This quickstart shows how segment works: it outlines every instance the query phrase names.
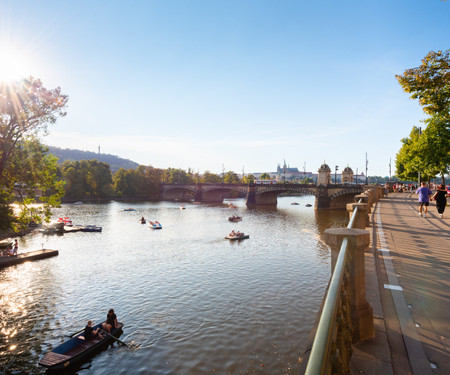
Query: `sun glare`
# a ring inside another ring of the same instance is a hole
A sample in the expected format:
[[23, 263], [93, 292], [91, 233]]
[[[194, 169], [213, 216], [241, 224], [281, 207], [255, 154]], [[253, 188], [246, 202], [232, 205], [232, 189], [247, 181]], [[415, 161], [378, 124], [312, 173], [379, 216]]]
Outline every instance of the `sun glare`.
[[22, 53], [13, 49], [0, 46], [0, 82], [9, 82], [21, 79], [32, 75], [32, 69], [33, 61], [29, 57]]

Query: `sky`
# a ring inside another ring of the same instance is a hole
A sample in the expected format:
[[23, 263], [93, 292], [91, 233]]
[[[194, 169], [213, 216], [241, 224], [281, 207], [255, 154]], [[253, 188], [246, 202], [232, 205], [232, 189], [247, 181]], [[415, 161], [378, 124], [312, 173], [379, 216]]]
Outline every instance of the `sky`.
[[420, 122], [427, 117], [416, 100], [409, 99], [394, 76], [419, 65], [428, 52], [450, 49], [450, 1], [432, 0], [313, 1], [293, 0], [103, 0], [0, 0], [0, 79], [17, 79], [31, 75], [41, 79], [47, 88], [61, 87], [63, 93], [69, 96], [67, 115], [51, 126], [43, 142], [55, 146], [111, 154], [159, 168], [178, 168], [217, 173], [231, 170], [237, 173], [272, 172], [285, 161], [288, 166], [315, 173], [324, 161], [333, 171], [348, 166], [358, 173], [365, 172], [367, 155], [368, 175], [387, 176], [395, 174], [395, 157], [401, 146], [401, 139], [408, 137], [413, 126], [425, 126]]

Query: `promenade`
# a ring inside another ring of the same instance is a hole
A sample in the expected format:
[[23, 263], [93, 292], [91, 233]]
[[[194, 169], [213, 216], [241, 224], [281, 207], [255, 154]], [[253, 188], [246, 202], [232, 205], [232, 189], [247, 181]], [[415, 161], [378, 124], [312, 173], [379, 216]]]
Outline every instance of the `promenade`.
[[447, 207], [443, 220], [439, 218], [433, 201], [430, 205], [426, 219], [418, 215], [417, 195], [408, 192], [391, 194], [381, 200], [372, 209], [371, 217], [372, 227], [367, 229], [373, 233], [373, 239], [370, 250], [366, 254], [366, 296], [374, 311], [375, 338], [354, 345], [351, 367], [353, 374], [412, 374], [416, 375], [435, 374], [450, 374], [450, 207]]

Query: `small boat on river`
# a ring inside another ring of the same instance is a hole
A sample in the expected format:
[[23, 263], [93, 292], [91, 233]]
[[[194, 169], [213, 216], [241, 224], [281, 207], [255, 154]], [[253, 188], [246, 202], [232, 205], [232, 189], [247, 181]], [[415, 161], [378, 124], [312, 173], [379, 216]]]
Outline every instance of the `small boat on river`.
[[298, 205], [300, 204], [296, 202], [292, 202], [291, 205]]
[[103, 228], [95, 225], [87, 225], [82, 227], [81, 227], [80, 231], [85, 232], [101, 232]]
[[141, 217], [140, 222], [142, 224], [146, 224], [146, 219], [143, 217]]
[[152, 229], [162, 229], [162, 225], [157, 221], [153, 222], [149, 220], [149, 228]]
[[234, 215], [230, 216], [228, 219], [228, 221], [233, 222], [237, 222], [242, 221], [242, 217]]
[[233, 233], [233, 232], [231, 233], [225, 237], [225, 239], [232, 240], [239, 240], [248, 239], [249, 237], [249, 235], [245, 235], [244, 233], [239, 233], [241, 232]]
[[[123, 323], [119, 323], [119, 327], [111, 331], [109, 335], [103, 332], [99, 333], [104, 337], [101, 339], [97, 338], [87, 341], [84, 339], [84, 332], [79, 334], [55, 348], [51, 351], [45, 354], [43, 358], [39, 362], [38, 364], [51, 370], [60, 370], [77, 365], [81, 364], [96, 352], [106, 348], [112, 341], [115, 341], [113, 337], [119, 337], [122, 332]], [[102, 327], [102, 322], [92, 327], [95, 329]]]
[[123, 211], [127, 212], [136, 211], [135, 209], [131, 208], [125, 208], [127, 209], [123, 209]]

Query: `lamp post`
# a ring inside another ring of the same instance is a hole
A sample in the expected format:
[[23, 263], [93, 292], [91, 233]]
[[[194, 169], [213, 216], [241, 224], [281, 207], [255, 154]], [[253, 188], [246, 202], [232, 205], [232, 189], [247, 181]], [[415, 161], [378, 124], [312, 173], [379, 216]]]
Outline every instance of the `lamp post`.
[[340, 167], [336, 165], [335, 168], [335, 185], [337, 182], [337, 171], [339, 168]]

